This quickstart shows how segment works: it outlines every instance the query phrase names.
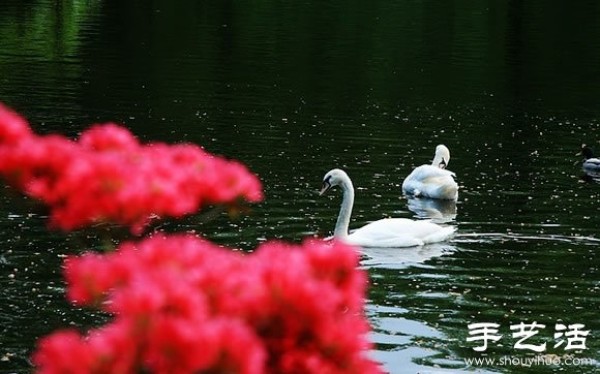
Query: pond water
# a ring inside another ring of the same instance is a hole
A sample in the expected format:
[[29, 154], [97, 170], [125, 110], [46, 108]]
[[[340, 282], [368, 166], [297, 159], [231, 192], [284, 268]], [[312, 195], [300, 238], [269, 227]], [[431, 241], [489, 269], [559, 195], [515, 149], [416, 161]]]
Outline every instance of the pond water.
[[[585, 179], [576, 155], [583, 142], [600, 147], [600, 2], [550, 3], [539, 1], [478, 2], [384, 1], [281, 2], [277, 1], [102, 1], [4, 0], [0, 13], [0, 100], [27, 116], [37, 131], [75, 135], [92, 122], [122, 122], [143, 140], [196, 143], [215, 153], [241, 160], [263, 180], [266, 200], [235, 221], [224, 216], [202, 225], [187, 219], [169, 228], [175, 231], [194, 229], [217, 242], [249, 250], [268, 238], [299, 242], [305, 237], [331, 235], [341, 200], [339, 191], [318, 197], [322, 176], [335, 166], [347, 170], [357, 191], [351, 228], [384, 217], [418, 217], [426, 208], [403, 197], [399, 185], [415, 166], [430, 162], [436, 144], [445, 143], [453, 155], [448, 168], [456, 173], [461, 190], [457, 205], [438, 207], [448, 223], [458, 227], [457, 235], [446, 243], [411, 249], [365, 250], [363, 263], [371, 282], [367, 312], [373, 327], [374, 355], [390, 373], [526, 372], [600, 373], [600, 303], [598, 222], [600, 185]], [[31, 372], [28, 358], [37, 338], [65, 326], [91, 326], [102, 317], [72, 309], [65, 301], [59, 267], [64, 256], [81, 246], [81, 239], [45, 231], [45, 218], [21, 198], [5, 194], [0, 210], [0, 324], [0, 373]], [[510, 326], [523, 322], [545, 324], [533, 343], [548, 343], [543, 353], [516, 349]], [[485, 354], [473, 350], [481, 342], [467, 342], [469, 324], [478, 322], [499, 323], [502, 339], [491, 344]], [[567, 351], [555, 336], [557, 324], [578, 324], [589, 330], [585, 349]], [[468, 358], [561, 358], [563, 365], [502, 365], [498, 362], [468, 365]], [[568, 365], [569, 358], [588, 359], [587, 365]]]

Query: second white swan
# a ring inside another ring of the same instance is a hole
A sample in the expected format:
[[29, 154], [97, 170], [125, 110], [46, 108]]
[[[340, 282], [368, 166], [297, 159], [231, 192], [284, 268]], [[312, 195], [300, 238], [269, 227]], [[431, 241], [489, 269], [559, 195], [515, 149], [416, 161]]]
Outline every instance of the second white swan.
[[339, 186], [343, 192], [343, 199], [334, 232], [334, 238], [345, 242], [363, 247], [407, 247], [416, 246], [443, 241], [451, 237], [456, 228], [449, 226], [441, 226], [426, 220], [413, 220], [405, 218], [388, 218], [372, 222], [350, 233], [348, 231], [350, 219], [354, 201], [354, 187], [349, 177], [342, 169], [333, 169], [325, 175], [320, 195], [323, 195], [326, 191], [335, 186]]
[[447, 147], [441, 144], [436, 147], [434, 159], [431, 165], [422, 165], [414, 169], [412, 173], [405, 179], [402, 185], [402, 189], [405, 194], [420, 197], [449, 200], [457, 200], [458, 196], [458, 185], [454, 179], [455, 175], [453, 172], [446, 170], [450, 158], [450, 154]]

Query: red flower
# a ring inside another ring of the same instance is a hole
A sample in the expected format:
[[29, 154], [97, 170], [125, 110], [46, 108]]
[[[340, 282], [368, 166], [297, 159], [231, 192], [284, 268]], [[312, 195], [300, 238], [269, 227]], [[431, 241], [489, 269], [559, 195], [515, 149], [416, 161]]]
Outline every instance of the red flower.
[[[143, 371], [179, 373], [211, 372], [274, 373], [380, 373], [379, 366], [364, 355], [371, 345], [365, 338], [370, 328], [363, 313], [366, 278], [363, 271], [357, 269], [358, 257], [354, 249], [342, 243], [326, 243], [310, 240], [298, 246], [275, 242], [263, 244], [253, 253], [248, 255], [224, 249], [192, 236], [155, 236], [140, 242], [123, 244], [114, 252], [103, 256], [87, 254], [77, 258], [69, 258], [65, 267], [69, 298], [79, 305], [96, 305], [115, 316], [113, 323], [91, 333], [81, 344], [89, 346], [93, 368], [98, 368], [99, 362], [105, 363], [101, 372], [112, 372], [109, 368], [137, 368]], [[42, 372], [47, 372], [60, 365], [41, 359], [36, 361]], [[52, 345], [41, 344], [35, 357], [46, 357], [52, 353]], [[83, 349], [77, 344], [71, 343], [75, 349]]]
[[172, 317], [156, 318], [147, 336], [148, 346], [142, 358], [144, 364], [151, 372], [160, 373], [179, 373], [183, 374], [202, 373], [234, 373], [261, 374], [265, 372], [266, 353], [260, 341], [248, 327], [235, 320], [223, 319], [218, 318], [209, 320], [186, 320]]
[[33, 355], [32, 360], [38, 369], [37, 372], [41, 374], [63, 374], [67, 373], [78, 374], [91, 373], [92, 369], [93, 363], [96, 358], [89, 348], [88, 344], [82, 339], [78, 332], [71, 330], [63, 330], [55, 333], [47, 337], [41, 339], [38, 345], [38, 349]]
[[[60, 331], [40, 340], [32, 359], [40, 373], [120, 373], [143, 372], [170, 373], [348, 373], [367, 374], [380, 372], [379, 366], [364, 355], [371, 345], [366, 338], [369, 326], [363, 312], [366, 274], [357, 268], [358, 256], [352, 247], [336, 242], [305, 241], [301, 246], [275, 242], [263, 244], [252, 254], [231, 251], [190, 235], [157, 236], [137, 242], [123, 243], [115, 251], [104, 255], [90, 254], [67, 258], [64, 265], [68, 299], [75, 305], [98, 308], [113, 317], [110, 322], [83, 335], [72, 330]], [[0, 176], [27, 195], [39, 200], [50, 208], [50, 225], [66, 231], [92, 224], [107, 222], [129, 226], [133, 233], [140, 233], [154, 216], [178, 217], [195, 212], [207, 204], [228, 204], [243, 200], [255, 203], [263, 198], [260, 181], [241, 163], [212, 155], [194, 145], [141, 144], [127, 129], [114, 124], [94, 125], [74, 141], [58, 135], [36, 136], [19, 115], [0, 105]]]
[[189, 282], [182, 282], [177, 272], [161, 271], [148, 271], [147, 274], [138, 274], [134, 275], [127, 286], [116, 289], [110, 297], [111, 302], [105, 307], [108, 311], [143, 321], [157, 315], [164, 314], [184, 318], [205, 318], [208, 314], [208, 306], [205, 296], [201, 293]]
[[138, 141], [130, 131], [114, 123], [107, 123], [105, 124], [97, 124], [84, 131], [79, 138], [79, 144], [90, 150], [101, 152], [112, 151], [118, 151], [129, 152], [137, 149], [140, 145]]
[[[88, 335], [86, 341], [89, 351], [93, 358], [92, 367], [88, 373], [95, 373], [102, 374], [106, 373], [117, 374], [127, 374], [136, 372], [139, 367], [139, 344], [136, 338], [135, 324], [133, 320], [119, 319], [113, 323], [91, 331]], [[74, 361], [78, 358], [72, 358]]]
[[38, 136], [33, 134], [24, 119], [0, 105], [0, 175], [16, 188], [48, 205], [50, 209], [50, 226], [66, 230], [74, 230], [91, 224], [108, 222], [129, 226], [133, 233], [140, 234], [153, 217], [179, 217], [197, 212], [204, 204], [225, 204], [234, 203], [241, 199], [251, 202], [256, 202], [262, 199], [261, 185], [257, 177], [247, 170], [242, 164], [212, 155], [193, 145], [168, 145], [161, 143], [143, 145], [126, 129], [114, 124], [95, 125], [83, 133], [77, 142], [58, 135]]
[[0, 104], [0, 145], [13, 145], [33, 135], [26, 120], [16, 113], [1, 103]]
[[106, 293], [117, 284], [123, 282], [125, 275], [114, 270], [119, 267], [109, 265], [106, 261], [104, 256], [94, 253], [86, 253], [85, 255], [77, 257], [69, 257], [65, 260], [64, 269], [65, 279], [70, 286], [67, 290], [67, 296], [70, 301], [76, 305], [94, 305], [99, 304], [103, 300]]

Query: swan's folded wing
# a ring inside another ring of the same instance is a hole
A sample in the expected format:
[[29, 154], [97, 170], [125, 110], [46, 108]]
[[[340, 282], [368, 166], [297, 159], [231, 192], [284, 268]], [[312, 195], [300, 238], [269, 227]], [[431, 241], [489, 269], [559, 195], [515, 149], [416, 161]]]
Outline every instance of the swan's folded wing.
[[458, 185], [454, 180], [455, 174], [451, 171], [428, 165], [422, 165], [414, 170], [404, 181], [402, 187], [404, 193], [411, 195], [423, 196], [427, 197], [445, 199], [457, 199], [458, 195]]
[[437, 225], [429, 221], [415, 221], [403, 218], [391, 218], [377, 221], [370, 223], [355, 231], [348, 237], [348, 241], [352, 244], [367, 247], [405, 247], [416, 246], [445, 240], [451, 236], [455, 230], [453, 227], [445, 227]]
[[458, 194], [458, 186], [456, 182], [450, 177], [432, 177], [425, 179], [419, 189], [420, 189], [422, 195], [425, 196], [437, 198], [456, 199]]
[[421, 165], [413, 170], [413, 172], [405, 179], [410, 180], [420, 180], [431, 177], [450, 177], [454, 178], [456, 176], [454, 172], [444, 169], [430, 165]]
[[445, 226], [440, 230], [431, 233], [422, 240], [426, 244], [435, 243], [447, 240], [448, 239], [453, 236], [456, 230], [456, 228], [451, 226]]

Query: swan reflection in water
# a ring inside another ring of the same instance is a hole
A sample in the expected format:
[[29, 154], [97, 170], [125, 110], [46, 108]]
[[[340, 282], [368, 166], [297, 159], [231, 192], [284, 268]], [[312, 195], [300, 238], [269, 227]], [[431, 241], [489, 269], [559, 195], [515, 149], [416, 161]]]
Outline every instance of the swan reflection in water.
[[404, 248], [400, 250], [390, 250], [390, 248], [376, 247], [362, 248], [358, 249], [363, 257], [360, 263], [363, 267], [368, 268], [403, 269], [415, 264], [421, 264], [431, 259], [454, 253], [458, 250], [454, 245], [447, 243], [434, 243], [423, 246]]
[[456, 201], [413, 197], [411, 196], [407, 196], [407, 208], [414, 213], [417, 218], [424, 219], [430, 219], [434, 222], [439, 223], [446, 223], [454, 221], [456, 219], [457, 213]]

